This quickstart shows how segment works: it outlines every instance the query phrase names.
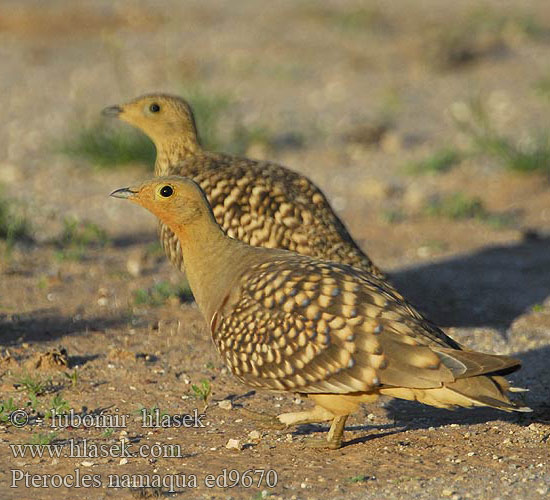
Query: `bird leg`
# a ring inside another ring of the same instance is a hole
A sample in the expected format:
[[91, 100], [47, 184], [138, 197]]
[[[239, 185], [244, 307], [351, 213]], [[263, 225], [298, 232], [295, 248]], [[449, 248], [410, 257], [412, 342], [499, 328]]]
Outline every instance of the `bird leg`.
[[302, 424], [315, 423], [332, 420], [332, 423], [326, 439], [317, 439], [308, 441], [307, 446], [333, 449], [337, 449], [341, 447], [345, 423], [348, 416], [336, 416], [331, 412], [320, 406], [315, 406], [312, 410], [299, 412], [285, 413], [278, 416], [277, 418], [288, 426]]
[[327, 441], [329, 449], [337, 449], [341, 447], [345, 425], [348, 415], [335, 417], [327, 435]]
[[276, 416], [265, 413], [257, 412], [244, 408], [240, 410], [249, 418], [257, 422], [267, 428], [281, 430], [290, 426], [328, 421], [335, 418], [334, 414], [320, 406], [316, 406], [312, 409], [307, 411], [283, 413], [283, 414]]
[[320, 406], [315, 406], [312, 410], [297, 412], [284, 413], [275, 418], [288, 426], [294, 425], [314, 423], [322, 422], [331, 420], [335, 417], [333, 413]]
[[306, 443], [308, 447], [322, 448], [326, 448], [335, 450], [340, 448], [342, 444], [344, 428], [348, 415], [342, 416], [336, 416], [333, 420], [326, 439], [317, 439], [311, 440]]

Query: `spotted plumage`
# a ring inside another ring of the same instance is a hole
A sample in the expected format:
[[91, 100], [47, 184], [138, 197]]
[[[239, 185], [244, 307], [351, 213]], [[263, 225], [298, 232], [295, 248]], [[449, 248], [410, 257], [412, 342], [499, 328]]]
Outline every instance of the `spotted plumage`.
[[[386, 387], [400, 386], [423, 389], [438, 387], [445, 382], [453, 382], [459, 371], [456, 366], [447, 366], [443, 361], [448, 350], [460, 350], [460, 346], [441, 331], [416, 314], [414, 310], [379, 279], [351, 267], [290, 254], [250, 267], [240, 276], [219, 309], [214, 312], [215, 321], [211, 323], [211, 333], [220, 354], [235, 375], [244, 382], [256, 387], [305, 393], [326, 393], [341, 394], [357, 392], [370, 392]], [[494, 358], [494, 372], [503, 367], [502, 358]]]
[[[254, 246], [285, 249], [362, 268], [382, 278], [382, 273], [356, 244], [320, 189], [306, 177], [277, 164], [206, 151], [201, 148], [192, 111], [188, 103], [179, 97], [164, 95], [146, 95], [120, 106], [106, 107], [105, 114], [114, 115], [140, 129], [152, 139], [157, 149], [155, 175], [181, 175], [195, 180], [205, 192], [218, 223], [228, 235]], [[160, 237], [164, 249], [174, 265], [184, 271], [184, 264], [180, 245], [171, 230], [161, 222]], [[160, 110], [151, 112], [155, 104]]]
[[253, 387], [305, 394], [318, 405], [311, 411], [279, 415], [278, 420], [285, 424], [333, 420], [327, 443], [332, 447], [340, 446], [346, 416], [357, 410], [361, 402], [374, 400], [380, 394], [423, 402], [438, 407], [451, 408], [457, 406], [489, 406], [508, 411], [528, 411], [509, 400], [505, 392], [510, 389], [503, 376], [519, 368], [520, 363], [511, 358], [466, 350], [423, 317], [383, 280], [361, 269], [282, 250], [253, 247], [226, 236], [217, 224], [204, 194], [195, 182], [172, 176], [148, 181], [137, 187], [118, 191], [153, 212], [176, 234], [181, 246], [189, 282], [199, 306], [209, 325], [214, 343], [223, 360], [237, 378]]

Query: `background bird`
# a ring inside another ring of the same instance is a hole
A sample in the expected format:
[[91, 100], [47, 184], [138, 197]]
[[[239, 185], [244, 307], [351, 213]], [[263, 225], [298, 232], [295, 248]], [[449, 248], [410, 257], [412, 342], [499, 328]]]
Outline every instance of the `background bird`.
[[[206, 151], [201, 146], [192, 110], [189, 104], [179, 97], [160, 94], [152, 94], [139, 97], [127, 103], [104, 108], [103, 114], [117, 117], [143, 131], [154, 142], [157, 152], [154, 175], [181, 175], [195, 180], [205, 192], [217, 221], [228, 235], [254, 246], [292, 250], [302, 254], [335, 261], [361, 268], [383, 278], [382, 273], [356, 244], [320, 189], [306, 177], [277, 164]], [[160, 228], [161, 243], [172, 262], [183, 271], [184, 267], [180, 245], [168, 227], [161, 223]]]
[[487, 406], [506, 411], [531, 411], [510, 401], [505, 392], [521, 390], [510, 387], [502, 376], [519, 369], [520, 362], [511, 358], [466, 350], [430, 323], [415, 315], [408, 304], [381, 280], [363, 270], [282, 250], [252, 247], [225, 235], [217, 223], [205, 195], [195, 182], [174, 175], [144, 182], [139, 186], [113, 191], [112, 196], [130, 199], [153, 213], [174, 232], [180, 242], [189, 282], [199, 307], [209, 325], [217, 350], [234, 375], [253, 387], [305, 394], [316, 403], [312, 410], [278, 415], [278, 421], [287, 425], [324, 421], [332, 421], [325, 445], [331, 448], [340, 448], [346, 417], [357, 410], [360, 403], [374, 400], [381, 394], [420, 402], [441, 408]]

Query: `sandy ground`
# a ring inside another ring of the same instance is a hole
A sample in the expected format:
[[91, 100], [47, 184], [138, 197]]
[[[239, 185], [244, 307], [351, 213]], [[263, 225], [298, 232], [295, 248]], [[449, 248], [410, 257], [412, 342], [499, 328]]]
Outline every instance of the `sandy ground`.
[[[436, 0], [383, 2], [276, 2], [167, 1], [151, 2], [110, 1], [50, 2], [4, 0], [0, 5], [0, 54], [2, 58], [0, 144], [0, 181], [4, 194], [19, 200], [33, 224], [35, 241], [4, 254], [0, 268], [0, 398], [24, 405], [28, 399], [20, 384], [23, 372], [52, 381], [37, 401], [41, 409], [58, 393], [77, 412], [128, 415], [126, 427], [113, 430], [85, 426], [57, 429], [53, 445], [90, 444], [112, 446], [126, 439], [134, 451], [145, 445], [179, 445], [179, 457], [155, 457], [150, 448], [142, 457], [15, 457], [9, 445], [26, 444], [50, 429], [47, 419], [42, 426], [0, 426], [0, 498], [136, 498], [156, 495], [179, 498], [362, 498], [541, 499], [550, 497], [550, 370], [550, 192], [547, 175], [510, 173], [489, 157], [469, 156], [446, 174], [410, 175], [404, 166], [446, 146], [468, 147], [451, 118], [473, 96], [486, 100], [499, 131], [521, 142], [529, 132], [547, 130], [550, 103], [536, 91], [537, 83], [548, 77], [550, 10], [547, 1], [459, 1], [443, 6]], [[156, 240], [154, 219], [143, 211], [107, 197], [109, 191], [150, 175], [143, 166], [98, 170], [88, 161], [59, 154], [59, 145], [77, 131], [97, 121], [100, 108], [156, 89], [176, 93], [190, 87], [230, 98], [220, 133], [234, 123], [267, 128], [272, 136], [271, 146], [252, 144], [248, 155], [269, 157], [307, 175], [323, 188], [355, 237], [379, 266], [387, 270], [401, 291], [460, 342], [475, 349], [518, 356], [525, 365], [513, 378], [514, 384], [530, 388], [524, 399], [534, 413], [511, 415], [491, 410], [445, 411], [391, 399], [366, 407], [348, 420], [344, 447], [337, 451], [311, 450], [307, 440], [324, 434], [326, 426], [303, 426], [283, 431], [263, 429], [240, 411], [245, 408], [273, 413], [308, 407], [308, 402], [288, 395], [249, 391], [230, 376], [217, 357], [195, 304], [172, 299], [162, 306], [135, 304], [134, 292], [162, 281], [183, 281], [162, 256], [147, 251]], [[510, 22], [498, 37], [480, 36], [463, 63], [441, 61], [442, 32], [451, 31], [482, 11], [516, 20], [530, 18], [547, 31], [534, 37], [526, 24]], [[421, 207], [434, 195], [459, 191], [481, 198], [490, 213], [514, 213], [514, 224], [499, 228], [478, 219], [457, 220], [424, 215]], [[90, 220], [108, 231], [109, 244], [103, 249], [87, 248], [80, 260], [60, 259], [53, 243], [68, 215]], [[190, 388], [208, 379], [213, 390], [200, 428], [143, 428], [138, 409], [156, 407], [170, 415], [202, 413], [205, 407]], [[126, 475], [186, 475], [188, 484], [143, 491], [109, 487], [108, 477]], [[76, 472], [97, 477], [98, 487], [43, 488], [44, 474], [68, 477]], [[236, 487], [206, 486], [207, 476], [222, 474], [224, 469], [240, 475]], [[52, 351], [62, 346], [68, 353], [67, 365], [46, 366]], [[244, 472], [250, 469], [274, 470], [248, 489]], [[373, 142], [368, 131], [387, 120], [392, 126]], [[303, 138], [298, 147], [284, 140], [290, 132]], [[79, 378], [74, 387], [67, 376], [76, 370]], [[239, 440], [238, 449], [225, 448], [230, 439]]]

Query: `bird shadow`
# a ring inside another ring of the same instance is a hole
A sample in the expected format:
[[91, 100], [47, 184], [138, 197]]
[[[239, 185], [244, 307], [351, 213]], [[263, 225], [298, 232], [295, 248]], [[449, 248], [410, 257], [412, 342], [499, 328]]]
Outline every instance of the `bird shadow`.
[[399, 270], [390, 274], [391, 280], [406, 297], [436, 323], [444, 327], [487, 327], [506, 328], [519, 316], [536, 304], [540, 303], [550, 295], [550, 236], [525, 238], [517, 244], [491, 246], [469, 254], [460, 255], [427, 264]]
[[[406, 429], [399, 426], [394, 423], [389, 424], [381, 424], [377, 425], [371, 424], [348, 426], [344, 427], [346, 431], [362, 432], [388, 430], [384, 433], [372, 434], [365, 436], [364, 441], [393, 434], [399, 433]], [[330, 427], [329, 425], [311, 423], [309, 424], [301, 424], [296, 427], [292, 433], [293, 436], [306, 436], [315, 433], [324, 433], [328, 431]]]
[[420, 403], [394, 399], [385, 405], [389, 418], [393, 420], [395, 426], [401, 427], [405, 430], [418, 430], [441, 427], [453, 424], [466, 425], [473, 425], [492, 422], [493, 421], [504, 421], [518, 423], [525, 421], [532, 422], [531, 414], [506, 413], [492, 408], [460, 408], [452, 410], [432, 407]]
[[69, 368], [73, 368], [77, 366], [82, 366], [91, 361], [93, 361], [99, 358], [100, 357], [97, 353], [92, 355], [83, 355], [69, 356]]
[[534, 410], [532, 414], [526, 414], [535, 422], [539, 422], [550, 423], [550, 371], [548, 368], [548, 361], [550, 358], [550, 344], [514, 355], [522, 361], [522, 368], [514, 377], [515, 381], [521, 386], [530, 390], [525, 396], [526, 404]]
[[[406, 430], [404, 427], [400, 429], [396, 429], [392, 431], [385, 432], [374, 434], [370, 434], [351, 439], [342, 443], [342, 448], [355, 445], [356, 444], [365, 443], [372, 440], [398, 434]], [[358, 426], [356, 427], [349, 427], [345, 429], [351, 431], [360, 430], [364, 430]]]
[[126, 315], [107, 317], [98, 316], [85, 318], [74, 316], [66, 316], [61, 314], [55, 309], [38, 309], [30, 312], [14, 315], [0, 315], [0, 345], [11, 346], [25, 342], [39, 342], [50, 341], [71, 334], [84, 334], [90, 330], [99, 331], [109, 328], [114, 328], [127, 323], [130, 318]]

